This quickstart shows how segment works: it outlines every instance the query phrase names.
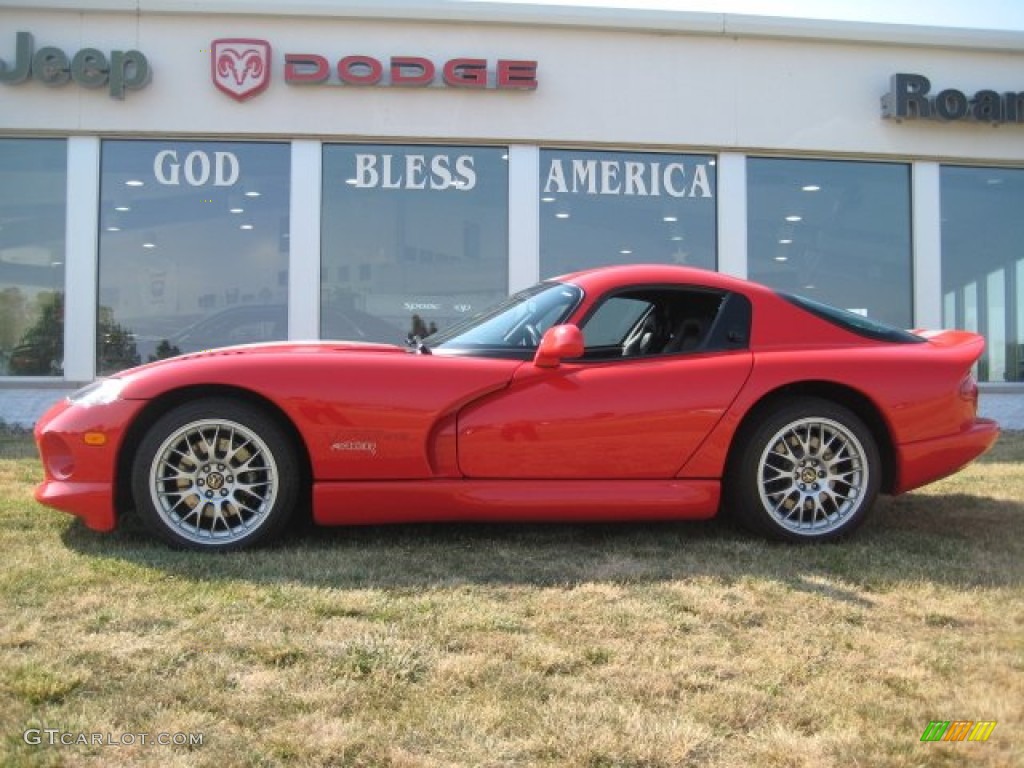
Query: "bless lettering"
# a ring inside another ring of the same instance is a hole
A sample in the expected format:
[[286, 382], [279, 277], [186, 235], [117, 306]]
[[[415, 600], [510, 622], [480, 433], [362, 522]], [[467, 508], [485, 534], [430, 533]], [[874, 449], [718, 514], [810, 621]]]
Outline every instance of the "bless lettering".
[[442, 190], [454, 187], [463, 191], [471, 190], [476, 186], [477, 177], [472, 156], [462, 155], [455, 158], [453, 170], [451, 159], [448, 155], [436, 155], [428, 159], [425, 155], [412, 154], [397, 158], [392, 155], [356, 154], [356, 175], [349, 183], [358, 188], [372, 188], [421, 190], [425, 189]]

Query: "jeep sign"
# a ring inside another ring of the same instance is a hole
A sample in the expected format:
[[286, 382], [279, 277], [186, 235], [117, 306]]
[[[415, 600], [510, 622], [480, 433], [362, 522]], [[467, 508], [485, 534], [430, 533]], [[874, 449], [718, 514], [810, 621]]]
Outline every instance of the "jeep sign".
[[108, 85], [110, 97], [123, 100], [126, 91], [143, 88], [150, 81], [150, 68], [145, 55], [136, 50], [114, 50], [108, 56], [96, 48], [82, 48], [70, 58], [61, 48], [46, 46], [33, 52], [33, 38], [29, 32], [19, 31], [16, 37], [16, 52], [13, 62], [9, 64], [0, 59], [0, 82], [11, 84], [22, 83], [30, 79], [36, 79], [49, 86], [63, 85], [72, 80], [83, 87], [93, 89]]

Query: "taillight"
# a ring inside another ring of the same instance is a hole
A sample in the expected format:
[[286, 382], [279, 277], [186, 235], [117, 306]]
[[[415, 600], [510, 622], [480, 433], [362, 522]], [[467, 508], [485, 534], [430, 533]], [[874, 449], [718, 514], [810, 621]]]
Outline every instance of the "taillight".
[[978, 395], [978, 385], [977, 380], [973, 372], [969, 372], [965, 378], [961, 381], [959, 392], [961, 398], [971, 402], [977, 407]]

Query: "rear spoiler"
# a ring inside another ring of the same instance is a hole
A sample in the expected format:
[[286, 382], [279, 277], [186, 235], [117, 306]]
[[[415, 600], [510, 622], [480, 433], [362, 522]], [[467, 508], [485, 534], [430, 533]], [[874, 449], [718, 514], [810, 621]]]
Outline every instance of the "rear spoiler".
[[957, 330], [942, 330], [914, 329], [909, 332], [924, 339], [932, 346], [949, 351], [950, 359], [955, 359], [966, 365], [971, 365], [980, 357], [985, 348], [985, 338], [976, 332]]

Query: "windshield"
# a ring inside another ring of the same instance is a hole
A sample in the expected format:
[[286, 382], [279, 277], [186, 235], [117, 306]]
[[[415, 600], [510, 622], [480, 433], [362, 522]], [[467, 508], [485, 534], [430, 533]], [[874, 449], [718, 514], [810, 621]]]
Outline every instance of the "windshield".
[[582, 297], [582, 291], [574, 285], [550, 282], [544, 282], [514, 294], [498, 304], [424, 340], [424, 344], [431, 349], [536, 349], [545, 330], [565, 320]]

